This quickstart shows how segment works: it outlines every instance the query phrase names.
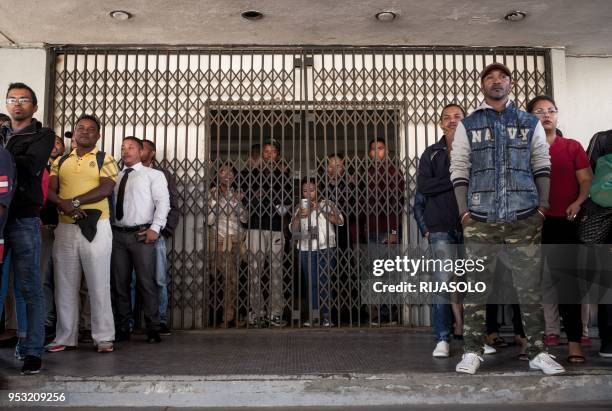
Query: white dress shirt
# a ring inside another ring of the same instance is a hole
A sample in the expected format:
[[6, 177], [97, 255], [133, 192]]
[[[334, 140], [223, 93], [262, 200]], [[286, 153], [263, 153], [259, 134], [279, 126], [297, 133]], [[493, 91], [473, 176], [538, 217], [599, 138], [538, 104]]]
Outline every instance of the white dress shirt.
[[166, 179], [164, 175], [161, 171], [148, 167], [143, 166], [140, 162], [130, 167], [124, 166], [123, 170], [119, 173], [114, 190], [115, 203], [117, 201], [119, 185], [125, 173], [125, 168], [131, 168], [135, 171], [130, 172], [125, 189], [123, 206], [124, 214], [123, 218], [120, 220], [115, 219], [114, 225], [121, 227], [130, 227], [150, 224], [150, 228], [158, 233], [165, 225], [170, 208], [169, 193]]

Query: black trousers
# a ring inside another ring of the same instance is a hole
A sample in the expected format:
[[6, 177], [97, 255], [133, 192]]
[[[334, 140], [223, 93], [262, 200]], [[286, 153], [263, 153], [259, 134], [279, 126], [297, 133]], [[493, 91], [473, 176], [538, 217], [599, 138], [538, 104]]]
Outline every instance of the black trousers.
[[[612, 343], [612, 304], [598, 304], [598, 329], [602, 345], [608, 343]], [[601, 259], [600, 264], [601, 267], [609, 267], [609, 262], [612, 257], [612, 253], [608, 254], [602, 254], [599, 258]], [[612, 244], [612, 232], [606, 240], [605, 244]]]
[[149, 244], [138, 241], [137, 232], [124, 232], [113, 228], [113, 245], [111, 261], [111, 268], [114, 299], [113, 307], [116, 331], [129, 332], [129, 321], [132, 315], [131, 296], [130, 286], [133, 271], [136, 271], [136, 287], [143, 309], [147, 330], [158, 331], [160, 323], [159, 312], [158, 289], [156, 279], [156, 256], [155, 243]]
[[602, 344], [608, 343], [612, 343], [612, 305], [608, 304], [598, 304], [598, 326], [599, 334]]
[[[486, 326], [487, 334], [497, 333], [499, 330], [499, 324], [497, 320], [498, 314], [498, 310], [501, 305], [495, 304], [486, 304]], [[521, 313], [519, 304], [512, 304], [512, 309], [513, 313], [512, 318], [513, 330], [514, 334], [525, 338], [525, 334], [523, 326], [522, 321]]]
[[[578, 267], [576, 258], [577, 254], [563, 245], [578, 244], [577, 228], [574, 222], [568, 220], [564, 217], [552, 217], [548, 216], [544, 222], [542, 232], [542, 244], [546, 245], [543, 255], [548, 266], [554, 283], [556, 283], [557, 295], [560, 301], [579, 300], [579, 287], [577, 271]], [[582, 335], [581, 304], [559, 304], [559, 313], [569, 342], [580, 342]], [[557, 248], [553, 245], [562, 245]]]

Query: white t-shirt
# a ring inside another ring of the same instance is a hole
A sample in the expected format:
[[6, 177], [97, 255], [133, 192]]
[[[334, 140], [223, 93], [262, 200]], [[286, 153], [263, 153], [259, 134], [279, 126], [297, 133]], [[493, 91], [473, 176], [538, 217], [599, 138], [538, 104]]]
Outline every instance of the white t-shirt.
[[300, 224], [299, 233], [293, 233], [299, 237], [297, 248], [301, 251], [316, 251], [336, 247], [336, 226], [326, 218], [324, 213], [328, 213], [333, 209], [339, 220], [338, 226], [341, 226], [345, 223], [343, 217], [338, 208], [333, 202], [326, 200], [321, 200], [318, 204], [317, 209], [312, 210], [308, 218], [300, 218]]

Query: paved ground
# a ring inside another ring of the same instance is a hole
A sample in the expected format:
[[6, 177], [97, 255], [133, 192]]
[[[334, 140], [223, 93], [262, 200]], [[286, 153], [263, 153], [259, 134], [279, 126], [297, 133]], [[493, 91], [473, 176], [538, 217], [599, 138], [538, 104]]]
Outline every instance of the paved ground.
[[[339, 411], [349, 409], [359, 411], [435, 411], [439, 410], [468, 411], [489, 411], [492, 409], [491, 405], [466, 405], [455, 404], [446, 406], [434, 405], [430, 406], [416, 405], [354, 407], [298, 407], [282, 408], [283, 411]], [[556, 411], [558, 410], [609, 411], [611, 407], [609, 403], [586, 402], [582, 403], [560, 404], [556, 403], [532, 405], [522, 405], [518, 408], [516, 404], [496, 405], [494, 411], [515, 411], [519, 408], [522, 411]], [[161, 407], [138, 408], [143, 411], [228, 411], [276, 411], [281, 408], [254, 408], [250, 407], [232, 408], [183, 408]], [[76, 408], [71, 408], [71, 411], [126, 411], [134, 408], [107, 408], [91, 407], [85, 408], [80, 407]], [[12, 408], [21, 411], [36, 411], [41, 409], [39, 407]]]
[[[157, 345], [145, 344], [143, 335], [136, 335], [130, 342], [117, 344], [115, 353], [105, 355], [96, 353], [92, 346], [83, 346], [76, 350], [43, 355], [44, 374], [51, 376], [73, 376], [181, 375], [194, 376], [235, 375], [315, 375], [361, 373], [452, 373], [460, 357], [461, 344], [454, 341], [451, 348], [453, 355], [450, 359], [436, 359], [431, 356], [433, 344], [428, 330], [385, 329], [280, 330], [264, 329], [260, 330], [223, 330], [188, 332], [177, 332]], [[527, 362], [517, 360], [518, 348], [511, 346], [494, 355], [486, 356], [481, 373], [528, 371]], [[612, 360], [605, 360], [597, 356], [599, 341], [594, 339], [594, 347], [586, 349], [587, 361], [585, 365], [569, 365], [566, 361], [567, 347], [562, 345], [551, 350], [570, 372], [612, 371]], [[18, 372], [21, 362], [15, 360], [11, 349], [0, 349], [0, 376], [8, 376]]]
[[[435, 359], [430, 356], [433, 345], [429, 330], [385, 329], [266, 330], [216, 330], [192, 332], [178, 332], [156, 345], [145, 344], [143, 335], [137, 335], [129, 342], [117, 345], [117, 351], [111, 354], [97, 354], [91, 346], [84, 346], [75, 351], [45, 354], [43, 372], [36, 376], [20, 376], [18, 371], [21, 363], [14, 359], [12, 349], [0, 349], [0, 407], [17, 405], [7, 401], [10, 392], [64, 392], [69, 400], [59, 408], [97, 406], [120, 410], [122, 406], [155, 410], [200, 406], [215, 407], [280, 407], [284, 409], [334, 410], [333, 406], [352, 407], [357, 404], [367, 406], [361, 409], [386, 410], [412, 409], [417, 410], [443, 409], [451, 404], [455, 410], [472, 410], [472, 406], [457, 406], [466, 403], [495, 405], [496, 410], [531, 409], [540, 411], [550, 409], [601, 409], [612, 403], [612, 360], [597, 357], [598, 339], [593, 348], [586, 348], [587, 362], [583, 365], [570, 365], [565, 361], [567, 346], [560, 346], [551, 350], [568, 369], [567, 375], [548, 377], [536, 371], [529, 371], [527, 362], [517, 360], [518, 347], [511, 346], [486, 358], [477, 376], [459, 375], [453, 371], [460, 356], [460, 344], [453, 342], [451, 359]], [[323, 405], [329, 408], [296, 408], [294, 407]], [[425, 405], [438, 403], [434, 408]]]

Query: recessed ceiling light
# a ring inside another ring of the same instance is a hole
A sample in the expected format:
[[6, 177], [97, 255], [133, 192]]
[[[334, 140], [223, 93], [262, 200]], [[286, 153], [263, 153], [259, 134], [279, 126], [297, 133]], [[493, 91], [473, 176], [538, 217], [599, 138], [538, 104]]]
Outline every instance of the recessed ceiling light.
[[132, 14], [128, 12], [120, 10], [114, 10], [116, 11], [111, 11], [109, 14], [113, 19], [123, 21], [127, 20], [131, 18], [132, 18]]
[[504, 19], [508, 21], [515, 22], [521, 21], [525, 19], [527, 15], [527, 13], [522, 11], [515, 10], [508, 13], [504, 16]]
[[377, 20], [386, 22], [394, 20], [397, 16], [398, 15], [394, 12], [386, 10], [387, 11], [382, 11], [376, 14], [375, 17]]
[[263, 13], [260, 12], [255, 10], [249, 10], [241, 13], [241, 15], [244, 19], [251, 20], [259, 20], [259, 19], [263, 18]]

